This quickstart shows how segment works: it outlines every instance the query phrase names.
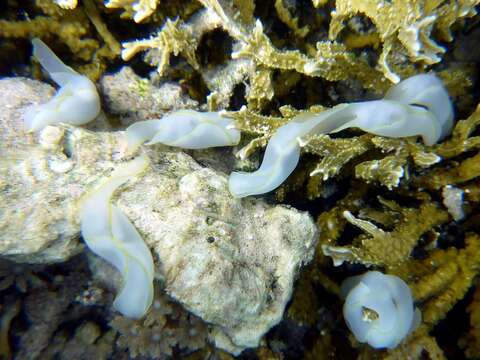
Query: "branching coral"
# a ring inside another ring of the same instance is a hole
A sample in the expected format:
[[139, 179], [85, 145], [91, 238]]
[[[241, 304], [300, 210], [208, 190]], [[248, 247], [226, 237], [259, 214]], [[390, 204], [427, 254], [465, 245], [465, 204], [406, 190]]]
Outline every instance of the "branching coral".
[[[447, 185], [456, 184], [462, 184], [479, 176], [480, 170], [478, 167], [478, 153], [465, 159], [459, 163], [455, 163], [450, 169], [439, 168], [415, 179], [417, 186], [423, 186], [437, 190]], [[447, 159], [457, 156], [464, 152], [476, 150], [480, 147], [480, 136], [471, 136], [480, 123], [480, 107], [477, 108], [468, 119], [459, 121], [453, 131], [451, 139], [443, 144], [436, 147], [433, 151], [440, 156]]]
[[178, 19], [174, 21], [168, 20], [156, 36], [146, 40], [123, 43], [122, 57], [126, 62], [137, 53], [142, 51], [149, 50], [146, 56], [146, 60], [151, 64], [157, 66], [157, 72], [161, 75], [169, 65], [169, 59], [171, 55], [179, 55], [180, 53], [186, 58], [190, 65], [196, 69], [199, 69], [195, 54], [195, 50], [198, 45], [198, 40], [194, 35], [194, 33], [190, 27], [186, 26]]
[[473, 17], [476, 13], [475, 7], [479, 2], [475, 0], [467, 0], [456, 2], [440, 2], [429, 0], [418, 1], [414, 0], [404, 1], [381, 1], [369, 0], [363, 1], [337, 0], [335, 10], [332, 14], [332, 18], [329, 35], [332, 40], [337, 38], [344, 27], [345, 21], [350, 18], [359, 14], [368, 17], [374, 25], [383, 43], [382, 52], [379, 59], [379, 64], [385, 76], [394, 83], [400, 81], [400, 77], [396, 73], [395, 59], [408, 56], [412, 62], [418, 62], [429, 65], [441, 61], [441, 55], [445, 52], [444, 48], [438, 45], [432, 38], [432, 32], [434, 28], [442, 41], [453, 41], [450, 29], [454, 22], [465, 17]]
[[[280, 20], [289, 27], [302, 45], [297, 49], [278, 47], [266, 33], [263, 21], [253, 19], [254, 1], [240, 1], [204, 0], [200, 3], [206, 8], [187, 18], [167, 19], [157, 34], [148, 39], [124, 42], [123, 58], [128, 60], [136, 53], [146, 50], [145, 61], [157, 68], [160, 75], [164, 76], [171, 55], [182, 55], [194, 70], [200, 73], [210, 91], [208, 108], [215, 110], [227, 107], [235, 86], [242, 83], [246, 83], [246, 99], [251, 110], [262, 110], [282, 88], [289, 87], [286, 83], [276, 84], [272, 77], [273, 71], [289, 72], [293, 74], [333, 81], [357, 79], [364, 87], [380, 92], [389, 88], [388, 79], [398, 82], [401, 77], [412, 76], [416, 72], [406, 57], [401, 62], [391, 58], [394, 52], [398, 56], [403, 53], [398, 47], [408, 45], [411, 52], [416, 54], [412, 59], [431, 64], [427, 59], [443, 50], [429, 38], [433, 23], [445, 39], [455, 21], [474, 15], [475, 0], [456, 5], [440, 5], [427, 1], [423, 4], [412, 2], [379, 3], [376, 11], [377, 2], [370, 1], [350, 6], [348, 1], [338, 1], [330, 25], [330, 40], [307, 39], [310, 30], [309, 26], [300, 27], [298, 18], [293, 15], [296, 5], [277, 0], [274, 7]], [[371, 29], [371, 35], [375, 37], [374, 43], [383, 43], [383, 49], [379, 62], [384, 69], [373, 68], [367, 55], [351, 52], [351, 42], [347, 36], [343, 43], [340, 34], [344, 22], [358, 13], [363, 13], [372, 20], [380, 37]], [[216, 29], [222, 29], [229, 35], [233, 43], [230, 61], [212, 68], [200, 66], [198, 59], [198, 47], [203, 36]], [[114, 2], [118, 5], [131, 10], [133, 1]], [[394, 67], [399, 76], [391, 70], [392, 62], [400, 62]], [[319, 7], [321, 2], [314, 2], [314, 6]]]
[[117, 346], [124, 349], [128, 349], [129, 353], [132, 358], [146, 356], [158, 359], [165, 359], [177, 354], [187, 354], [197, 350], [205, 346], [207, 334], [207, 327], [202, 321], [184, 310], [165, 296], [156, 294], [155, 298], [151, 309], [143, 320], [136, 321], [117, 316], [111, 321], [111, 326], [119, 333], [119, 337], [117, 341]]
[[[385, 266], [389, 272], [402, 278], [411, 286], [414, 299], [419, 304], [423, 315], [422, 324], [408, 339], [405, 343], [387, 355], [385, 359], [401, 359], [406, 352], [417, 354], [414, 358], [420, 358], [421, 351], [425, 351], [433, 356], [444, 357], [434, 338], [427, 335], [438, 322], [443, 319], [456, 303], [467, 293], [480, 269], [480, 248], [479, 237], [474, 234], [468, 234], [465, 239], [465, 248], [460, 250], [452, 247], [443, 250], [427, 244], [420, 245], [425, 247], [425, 256], [420, 260], [412, 257], [413, 246], [397, 258], [385, 253], [381, 255], [384, 259], [394, 260], [375, 264]], [[383, 222], [388, 226], [394, 225], [395, 231], [404, 232], [389, 248], [390, 252], [394, 253], [400, 243], [406, 243], [407, 239], [418, 239], [420, 233], [414, 234], [418, 229], [407, 229], [391, 211], [396, 207], [396, 211], [406, 211], [390, 203], [390, 211], [379, 213], [368, 211], [354, 196], [341, 202], [339, 206], [349, 206], [364, 207], [362, 211], [374, 217], [377, 222]], [[352, 248], [344, 246], [335, 248], [323, 245], [327, 255], [341, 261], [359, 261], [367, 265], [372, 265], [368, 257], [352, 259]], [[323, 213], [318, 220], [326, 230], [326, 237], [331, 239], [338, 238], [345, 223], [334, 223], [336, 216], [331, 217], [327, 213]], [[419, 222], [413, 218], [408, 221], [409, 227], [414, 227], [423, 222], [426, 228], [432, 228], [433, 222], [425, 223], [436, 218], [438, 223], [446, 221], [447, 217], [444, 211], [438, 210], [417, 217], [423, 221]], [[375, 232], [379, 235], [385, 236], [384, 232], [378, 233], [378, 229], [371, 223], [353, 218], [349, 220], [370, 232]], [[427, 202], [419, 207], [424, 211], [433, 205]], [[361, 243], [362, 248], [368, 246], [369, 240], [365, 238]], [[386, 238], [378, 237], [377, 242], [377, 247], [383, 243]], [[330, 213], [338, 212], [338, 208], [334, 208]], [[361, 192], [355, 196], [362, 196]], [[395, 217], [389, 220], [391, 216]]]
[[[223, 29], [234, 41], [233, 46], [232, 61], [225, 65], [220, 65], [212, 69], [201, 69], [202, 76], [210, 90], [210, 103], [220, 103], [221, 107], [226, 107], [236, 85], [248, 80], [246, 92], [247, 101], [252, 108], [261, 108], [274, 97], [274, 88], [271, 77], [273, 70], [292, 70], [308, 76], [321, 77], [331, 81], [348, 79], [352, 76], [358, 79], [367, 87], [383, 91], [388, 85], [379, 72], [369, 66], [366, 61], [357, 57], [348, 51], [343, 44], [328, 41], [318, 42], [312, 56], [307, 55], [296, 50], [278, 50], [264, 33], [261, 21], [254, 23], [252, 14], [253, 2], [249, 1], [228, 3], [226, 1], [200, 1], [206, 8], [190, 17], [189, 21], [167, 20], [156, 36], [144, 40], [124, 42], [122, 56], [126, 61], [139, 51], [147, 51], [145, 61], [157, 67], [159, 74], [163, 75], [171, 54], [181, 54], [194, 69], [201, 71], [195, 54], [203, 35], [216, 29]], [[211, 109], [217, 109], [218, 105], [211, 105]], [[278, 1], [278, 8], [284, 9]], [[284, 20], [290, 22], [285, 16]]]
[[[394, 231], [387, 232], [379, 228], [371, 222], [354, 217], [350, 212], [346, 211], [343, 214], [347, 221], [365, 231], [368, 235], [363, 234], [353, 241], [354, 247], [337, 247], [325, 244], [322, 247], [324, 253], [333, 258], [334, 262], [338, 265], [345, 261], [359, 262], [370, 265], [379, 265], [389, 267], [394, 267], [399, 265], [409, 257], [420, 236], [434, 227], [440, 225], [448, 219], [448, 214], [427, 200], [418, 209], [412, 208], [402, 208], [394, 203], [379, 199], [388, 210], [396, 212], [397, 210], [401, 215], [401, 221], [397, 221]], [[320, 226], [328, 218], [327, 215], [320, 218]], [[419, 218], [425, 220], [421, 222], [414, 221]]]
[[124, 10], [122, 17], [129, 18], [133, 17], [134, 21], [138, 23], [141, 22], [148, 17], [155, 11], [160, 0], [106, 0], [104, 5], [108, 8], [123, 8]]
[[248, 57], [254, 59], [257, 65], [261, 65], [269, 68], [287, 70], [293, 70], [306, 75], [325, 78], [326, 80], [333, 81], [344, 80], [348, 78], [352, 75], [367, 86], [377, 89], [384, 89], [385, 84], [382, 80], [381, 75], [364, 61], [349, 53], [344, 45], [340, 43], [330, 42], [317, 42], [316, 49], [314, 57], [310, 57], [296, 50], [288, 51], [281, 51], [275, 48], [269, 39], [264, 33], [262, 23], [257, 21], [251, 38], [238, 50], [232, 54], [232, 58], [237, 58]]
[[86, 61], [91, 62], [77, 67], [81, 73], [85, 73], [92, 79], [97, 80], [106, 68], [108, 62], [118, 56], [120, 48], [119, 44], [103, 22], [96, 6], [92, 0], [87, 0], [84, 7], [75, 7], [75, 2], [62, 2], [63, 7], [71, 10], [64, 10], [52, 1], [36, 0], [36, 4], [43, 12], [27, 20], [12, 20], [0, 19], [0, 36], [9, 39], [26, 39], [40, 37], [48, 41], [52, 39], [58, 39], [60, 43], [65, 44], [74, 56], [82, 63]]
[[458, 250], [454, 248], [450, 248], [445, 250], [437, 249], [431, 251], [425, 259], [419, 261], [412, 260], [408, 261], [402, 265], [393, 269], [394, 273], [412, 283], [414, 299], [422, 303], [422, 312], [424, 315], [424, 326], [430, 329], [440, 320], [441, 320], [457, 301], [463, 297], [471, 285], [473, 280], [479, 269], [480, 263], [478, 256], [480, 250], [478, 235], [470, 234], [465, 239], [466, 245], [465, 249]]
[[[478, 235], [468, 234], [465, 240], [466, 245], [464, 249], [449, 248], [445, 250], [432, 248], [427, 245], [425, 259], [419, 260], [411, 257], [414, 245], [418, 246], [417, 240], [424, 231], [447, 221], [448, 217], [445, 211], [439, 209], [426, 198], [424, 204], [418, 209], [407, 210], [392, 203], [381, 201], [384, 205], [388, 205], [389, 211], [377, 214], [370, 211], [364, 212], [374, 217], [377, 222], [384, 222], [388, 227], [395, 223], [393, 232], [386, 233], [371, 223], [354, 218], [347, 213], [347, 220], [360, 227], [375, 237], [369, 239], [361, 235], [359, 241], [354, 239], [353, 243], [361, 243], [360, 248], [344, 246], [340, 247], [333, 247], [329, 245], [322, 245], [324, 252], [338, 262], [345, 261], [359, 261], [368, 265], [372, 264], [385, 266], [392, 273], [399, 276], [410, 284], [415, 300], [420, 303], [423, 316], [423, 324], [408, 341], [405, 345], [397, 349], [391, 354], [391, 358], [401, 358], [401, 354], [408, 349], [416, 348], [425, 341], [429, 346], [428, 352], [439, 352], [433, 339], [428, 340], [425, 336], [467, 292], [480, 268], [479, 254], [480, 250]], [[334, 230], [326, 233], [326, 238], [336, 239], [345, 223], [335, 224], [331, 222], [336, 217], [330, 217], [328, 212], [319, 217], [319, 223], [326, 229]], [[381, 251], [383, 245], [388, 243], [388, 249], [376, 259], [382, 258], [386, 261], [372, 261], [372, 257], [364, 252], [372, 244], [372, 252]], [[395, 211], [402, 211], [407, 217], [412, 216], [409, 220], [399, 220], [395, 215]], [[353, 197], [338, 205], [345, 206], [356, 202]], [[398, 237], [391, 243], [387, 240], [398, 231]], [[405, 246], [403, 252], [399, 251], [399, 246]], [[334, 208], [330, 213], [338, 212], [338, 208]], [[394, 222], [387, 219], [393, 215]], [[363, 252], [359, 257], [356, 251]], [[363, 206], [356, 200], [357, 206]], [[375, 243], [370, 240], [376, 237]], [[421, 222], [414, 220], [422, 218]]]
[[470, 359], [475, 359], [480, 357], [480, 286], [477, 285], [472, 302], [468, 305], [467, 310], [469, 314], [470, 318], [470, 329], [466, 335], [460, 340], [460, 344], [465, 350], [465, 355]]

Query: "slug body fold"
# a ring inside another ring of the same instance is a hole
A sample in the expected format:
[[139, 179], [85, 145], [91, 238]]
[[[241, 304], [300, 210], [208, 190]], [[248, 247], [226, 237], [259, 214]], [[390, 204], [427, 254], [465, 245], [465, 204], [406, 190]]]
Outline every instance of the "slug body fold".
[[261, 166], [257, 171], [251, 173], [233, 172], [229, 179], [229, 189], [234, 196], [239, 197], [261, 194], [274, 190], [293, 172], [299, 160], [300, 150], [299, 139], [311, 135], [328, 134], [338, 132], [348, 128], [357, 128], [376, 135], [396, 138], [414, 136], [421, 136], [425, 145], [432, 145], [449, 134], [453, 125], [453, 109], [447, 93], [440, 80], [433, 75], [423, 74], [406, 79], [390, 89], [384, 99], [347, 104], [341, 104], [318, 114], [302, 113], [293, 118], [292, 121], [279, 128], [269, 140]]
[[40, 39], [32, 39], [33, 55], [50, 75], [53, 80], [61, 87], [52, 99], [43, 104], [30, 106], [24, 113], [24, 120], [26, 128], [31, 132], [43, 129], [45, 126], [58, 123], [67, 123], [73, 125], [82, 125], [87, 123], [96, 118], [100, 111], [100, 99], [95, 85], [85, 76], [79, 74], [64, 64]]
[[141, 318], [150, 307], [153, 297], [153, 286], [154, 268], [153, 261], [150, 251], [137, 231], [122, 211], [110, 202], [113, 192], [132, 177], [143, 171], [148, 164], [147, 157], [140, 157], [128, 163], [120, 165], [103, 184], [86, 195], [82, 201], [80, 210], [81, 232], [87, 246], [96, 254], [114, 266], [123, 276], [124, 284], [122, 289], [117, 296], [114, 302], [114, 307], [125, 316], [133, 318]]
[[396, 276], [383, 274], [377, 271], [370, 271], [365, 274], [348, 278], [344, 281], [341, 287], [341, 294], [345, 299], [343, 310], [345, 321], [357, 340], [362, 343], [366, 343], [375, 348], [394, 348], [412, 331], [417, 327], [421, 319], [420, 312], [414, 306], [410, 288], [404, 281]]
[[146, 141], [148, 146], [158, 143], [171, 146], [179, 147], [187, 149], [201, 149], [213, 147], [228, 146], [236, 145], [240, 140], [240, 131], [234, 128], [233, 120], [222, 117], [220, 113], [214, 112], [200, 112], [192, 110], [179, 110], [164, 116], [160, 119], [137, 122], [126, 129], [126, 135], [129, 148], [134, 149]]

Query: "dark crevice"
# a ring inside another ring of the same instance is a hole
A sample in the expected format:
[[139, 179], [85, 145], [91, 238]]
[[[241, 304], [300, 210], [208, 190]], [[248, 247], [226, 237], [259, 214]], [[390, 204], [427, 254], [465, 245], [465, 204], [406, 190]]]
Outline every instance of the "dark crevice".
[[227, 32], [219, 28], [203, 35], [201, 39], [196, 52], [202, 67], [211, 67], [223, 64], [230, 60], [233, 44], [233, 39], [229, 36]]
[[246, 88], [245, 84], [241, 83], [236, 85], [234, 89], [233, 94], [230, 99], [229, 106], [229, 110], [234, 111], [238, 111], [244, 105], [246, 105], [245, 95], [246, 93]]

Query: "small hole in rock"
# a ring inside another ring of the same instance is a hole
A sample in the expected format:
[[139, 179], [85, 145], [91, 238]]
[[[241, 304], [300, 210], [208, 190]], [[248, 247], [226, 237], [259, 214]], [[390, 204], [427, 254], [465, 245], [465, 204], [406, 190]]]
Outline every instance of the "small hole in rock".
[[69, 138], [65, 137], [63, 143], [63, 154], [69, 159], [73, 157], [73, 150], [71, 142]]

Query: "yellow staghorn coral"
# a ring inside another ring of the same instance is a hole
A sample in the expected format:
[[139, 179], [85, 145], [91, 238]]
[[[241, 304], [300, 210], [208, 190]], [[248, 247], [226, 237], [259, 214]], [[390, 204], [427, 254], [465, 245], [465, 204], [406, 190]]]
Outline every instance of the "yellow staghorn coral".
[[121, 8], [125, 10], [120, 17], [127, 18], [133, 18], [136, 23], [142, 22], [142, 21], [150, 16], [155, 11], [160, 0], [107, 0], [104, 5], [108, 8]]
[[52, 1], [36, 0], [36, 4], [43, 14], [38, 14], [30, 19], [18, 21], [6, 20], [0, 20], [0, 36], [9, 39], [27, 39], [38, 37], [43, 39], [50, 43], [57, 39], [67, 46], [76, 59], [86, 64], [74, 66], [79, 72], [83, 73], [93, 80], [97, 80], [105, 70], [108, 63], [119, 55], [120, 45], [102, 20], [96, 4], [91, 0], [84, 1], [83, 6], [67, 7], [68, 3], [62, 3], [64, 10]]
[[4, 20], [0, 20], [0, 36], [7, 38], [23, 38], [52, 36], [56, 36], [69, 47], [70, 50], [82, 60], [87, 60], [92, 57], [95, 50], [99, 45], [97, 41], [93, 39], [82, 39], [90, 30], [88, 22], [83, 14], [78, 13], [77, 21], [68, 16], [65, 18], [54, 18], [42, 16], [38, 16], [28, 21], [13, 22]]
[[474, 112], [466, 119], [458, 121], [452, 133], [451, 139], [446, 141], [445, 142], [434, 147], [434, 151], [443, 157], [450, 158], [458, 155], [464, 152], [479, 148], [480, 146], [480, 136], [470, 136], [480, 124], [480, 105], [478, 105]]
[[466, 159], [452, 168], [447, 170], [443, 169], [436, 169], [429, 173], [429, 177], [423, 176], [417, 180], [417, 186], [423, 186], [437, 190], [445, 186], [453, 184], [461, 184], [474, 179], [480, 176], [480, 154], [477, 154], [472, 157]]
[[443, 47], [438, 45], [432, 38], [434, 27], [441, 41], [452, 41], [450, 29], [453, 24], [460, 19], [474, 16], [476, 12], [475, 7], [479, 2], [478, 0], [466, 0], [455, 2], [444, 2], [432, 0], [410, 0], [404, 1], [396, 0], [392, 1], [374, 0], [357, 1], [351, 0], [336, 0], [329, 31], [330, 40], [336, 39], [344, 27], [345, 21], [359, 14], [368, 17], [374, 25], [383, 44], [382, 52], [379, 60], [379, 64], [385, 76], [394, 83], [401, 81], [396, 68], [392, 68], [393, 58], [407, 57], [413, 62], [429, 65], [441, 62], [441, 55], [446, 51]]
[[250, 78], [251, 84], [246, 96], [248, 107], [252, 109], [261, 110], [267, 103], [273, 99], [274, 95], [274, 90], [272, 80], [272, 70], [261, 67], [258, 67], [257, 69]]
[[366, 161], [356, 166], [356, 176], [363, 179], [368, 182], [377, 181], [390, 189], [399, 185], [400, 181], [405, 176], [405, 170], [404, 168], [406, 164], [408, 155], [404, 149], [399, 148], [394, 155], [389, 155], [379, 160]]
[[[462, 184], [474, 179], [480, 175], [480, 169], [479, 164], [480, 154], [477, 153], [459, 162], [453, 162], [448, 169], [443, 168], [437, 168], [433, 170], [415, 178], [413, 183], [418, 187], [426, 187], [433, 190], [438, 190], [447, 185], [456, 184]], [[452, 133], [451, 139], [434, 147], [433, 151], [443, 158], [447, 159], [452, 158], [468, 151], [477, 150], [480, 146], [480, 136], [470, 136], [480, 124], [480, 105], [467, 119], [459, 121], [456, 125]]]
[[[387, 267], [389, 273], [399, 276], [407, 281], [412, 289], [412, 293], [422, 312], [422, 325], [397, 348], [385, 353], [371, 353], [371, 350], [366, 348], [362, 349], [359, 358], [398, 359], [404, 359], [406, 354], [410, 354], [413, 359], [421, 359], [422, 352], [428, 353], [431, 358], [443, 359], [445, 356], [434, 338], [428, 335], [434, 326], [443, 319], [458, 301], [463, 298], [479, 273], [480, 269], [480, 238], [477, 234], [469, 233], [465, 239], [465, 248], [431, 249], [423, 260], [414, 259], [407, 255], [402, 257], [402, 261], [390, 261], [397, 256], [383, 255], [383, 259], [390, 260], [375, 264]], [[378, 233], [379, 229], [372, 224], [354, 219], [354, 224], [359, 225], [371, 233]], [[339, 237], [337, 225], [330, 224], [330, 226], [326, 226], [326, 237], [331, 239]], [[353, 257], [342, 259], [348, 261], [359, 261], [368, 265], [372, 263], [368, 260]], [[319, 221], [324, 224], [327, 218], [324, 213], [320, 216]], [[424, 214], [417, 217], [424, 222], [430, 218]], [[354, 199], [350, 197], [349, 201], [341, 200], [344, 207]], [[386, 216], [378, 214], [377, 220], [382, 221]], [[405, 242], [405, 238], [397, 238], [397, 243]], [[419, 223], [410, 220], [409, 225], [414, 226]], [[342, 247], [337, 250], [344, 249], [352, 250], [348, 247]], [[365, 240], [361, 246], [365, 247]], [[397, 252], [391, 243], [392, 249]], [[399, 205], [398, 210], [403, 209]], [[340, 209], [334, 209], [336, 213]], [[425, 226], [431, 228], [431, 224]], [[357, 201], [357, 206], [361, 206]], [[474, 308], [472, 304], [470, 309]]]
[[241, 48], [232, 54], [232, 58], [241, 58], [245, 57], [253, 59], [257, 65], [261, 65], [269, 68], [285, 70], [293, 70], [306, 75], [316, 77], [321, 77], [327, 80], [332, 81], [345, 80], [352, 76], [361, 81], [364, 86], [380, 91], [385, 89], [388, 84], [379, 72], [371, 68], [366, 62], [350, 53], [343, 44], [327, 41], [317, 43], [314, 57], [310, 57], [297, 50], [289, 50], [281, 51], [275, 48], [268, 37], [264, 33], [262, 23], [257, 20], [255, 27], [251, 36], [247, 41], [242, 44]]
[[319, 176], [324, 181], [339, 174], [341, 169], [352, 159], [361, 155], [373, 147], [371, 140], [372, 137], [369, 133], [355, 138], [333, 139], [327, 135], [316, 135], [307, 140], [307, 143], [304, 148], [306, 152], [320, 156], [322, 158], [310, 173], [311, 177]]
[[472, 302], [468, 305], [467, 309], [470, 319], [470, 329], [464, 337], [460, 339], [460, 345], [464, 350], [466, 357], [470, 359], [476, 359], [480, 358], [480, 286], [477, 285], [473, 298]]
[[[324, 254], [331, 257], [337, 266], [345, 261], [362, 263], [366, 265], [372, 265], [383, 266], [387, 268], [392, 268], [408, 260], [413, 249], [422, 235], [426, 232], [448, 220], [447, 212], [438, 208], [435, 204], [428, 201], [422, 203], [418, 209], [414, 208], [400, 208], [390, 203], [392, 202], [380, 201], [387, 209], [400, 211], [401, 216], [401, 220], [396, 223], [395, 228], [391, 231], [384, 231], [371, 222], [354, 217], [349, 211], [344, 211], [343, 215], [348, 222], [358, 227], [366, 233], [353, 240], [353, 245], [341, 247], [323, 244], [322, 249]], [[421, 222], [415, 221], [418, 219], [425, 219]]]
[[280, 19], [284, 23], [293, 31], [296, 36], [303, 38], [307, 35], [310, 30], [308, 25], [300, 28], [298, 24], [298, 18], [292, 16], [288, 7], [284, 2], [284, 0], [275, 0], [275, 8]]
[[[425, 291], [425, 289], [413, 284], [413, 294], [423, 291], [424, 296], [429, 295], [428, 300], [423, 302], [422, 307], [423, 321], [430, 329], [446, 316], [447, 312], [461, 299], [463, 298], [470, 287], [476, 275], [478, 275], [480, 268], [480, 237], [476, 234], [471, 233], [466, 236], [465, 243], [465, 248], [460, 250], [455, 249], [439, 250], [433, 253], [429, 260], [432, 267], [434, 267], [443, 260], [444, 266], [451, 266], [449, 262], [454, 262], [457, 267], [455, 276], [452, 276], [453, 281], [446, 283], [444, 287], [436, 288], [426, 281], [423, 282], [424, 285], [430, 287], [429, 291]], [[439, 272], [437, 276], [445, 277], [446, 275]], [[434, 278], [431, 273], [425, 276]], [[453, 272], [452, 267], [449, 272]], [[412, 264], [412, 267], [416, 266]]]
[[349, 185], [352, 190], [343, 198], [337, 201], [335, 206], [331, 209], [320, 214], [317, 219], [317, 224], [321, 231], [320, 244], [326, 246], [334, 246], [337, 242], [344, 230], [348, 222], [342, 215], [347, 209], [351, 211], [357, 211], [365, 205], [363, 198], [366, 196], [368, 189], [366, 185], [361, 183], [352, 183]]
[[[374, 147], [380, 150], [382, 154], [387, 154], [383, 158], [379, 159], [362, 162], [355, 167], [355, 176], [369, 182], [377, 182], [385, 186], [390, 190], [400, 185], [401, 178], [407, 177], [411, 169], [420, 168], [427, 168], [441, 161], [441, 157], [431, 151], [423, 144], [410, 139], [392, 139], [380, 137], [372, 137], [371, 141]], [[413, 159], [413, 165], [408, 161]]]
[[195, 50], [198, 45], [198, 41], [194, 36], [191, 28], [186, 26], [178, 19], [174, 21], [168, 20], [156, 36], [149, 39], [123, 43], [122, 58], [126, 61], [130, 60], [135, 54], [142, 51], [149, 50], [146, 56], [146, 60], [152, 65], [157, 66], [157, 70], [160, 75], [164, 72], [169, 65], [169, 60], [171, 55], [178, 55], [181, 53], [187, 60], [191, 66], [197, 69], [199, 66], [195, 56]]
[[76, 8], [78, 1], [76, 0], [55, 0], [55, 3], [60, 7], [64, 9], [68, 9], [70, 10]]
[[[312, 42], [306, 41], [308, 26], [299, 29], [298, 23], [299, 19], [290, 14], [295, 10], [293, 5], [282, 0], [276, 0], [274, 7], [281, 21], [291, 28], [294, 36], [302, 40], [298, 42], [300, 50], [285, 50], [276, 47], [264, 32], [261, 20], [254, 21], [253, 12], [256, 4], [251, 0], [226, 1], [222, 0], [201, 0], [204, 9], [187, 18], [182, 16], [183, 21], [167, 19], [159, 31], [148, 39], [124, 42], [122, 56], [124, 60], [129, 60], [138, 52], [146, 51], [145, 61], [156, 67], [161, 76], [165, 75], [170, 55], [182, 55], [192, 67], [194, 71], [198, 71], [209, 89], [208, 104], [210, 111], [227, 107], [235, 86], [242, 83], [246, 84], [246, 99], [250, 110], [262, 111], [277, 95], [288, 94], [291, 85], [284, 75], [289, 71], [298, 84], [301, 75], [314, 78], [319, 77], [329, 81], [357, 79], [364, 87], [383, 93], [390, 85], [382, 71], [371, 67], [364, 54], [356, 55], [349, 50], [361, 46], [352, 37], [345, 39], [345, 43], [325, 40]], [[199, 66], [196, 54], [203, 35], [217, 29], [223, 29], [233, 40], [232, 59], [225, 64], [211, 68], [204, 68]], [[397, 72], [404, 77], [413, 75], [417, 72], [408, 62], [402, 61]], [[379, 62], [386, 61], [384, 53], [396, 51], [398, 44], [385, 42]], [[378, 44], [378, 36], [373, 32], [368, 34], [370, 40], [359, 42]], [[280, 70], [277, 82], [272, 78], [273, 72]], [[420, 21], [424, 18], [418, 14], [416, 18]], [[462, 12], [462, 16], [468, 16]]]

